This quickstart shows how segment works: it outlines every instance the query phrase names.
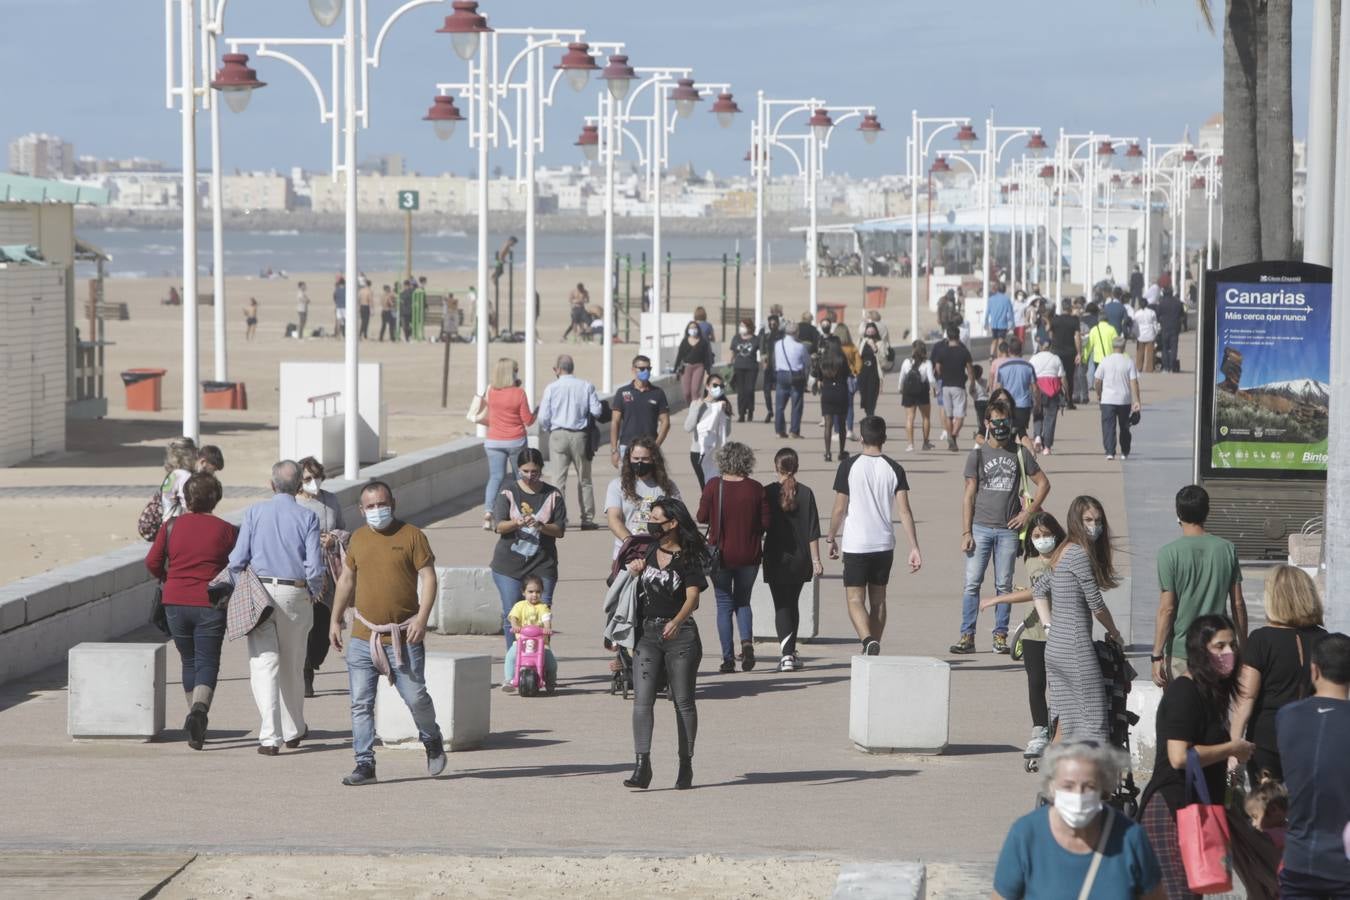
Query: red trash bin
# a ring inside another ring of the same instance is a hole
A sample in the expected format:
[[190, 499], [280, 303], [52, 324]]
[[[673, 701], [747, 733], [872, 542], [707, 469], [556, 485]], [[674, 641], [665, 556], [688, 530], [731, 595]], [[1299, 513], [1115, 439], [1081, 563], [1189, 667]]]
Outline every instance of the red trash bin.
[[155, 368], [137, 368], [123, 371], [121, 375], [126, 391], [126, 409], [134, 411], [149, 411], [156, 412], [162, 410], [162, 379], [168, 370]]

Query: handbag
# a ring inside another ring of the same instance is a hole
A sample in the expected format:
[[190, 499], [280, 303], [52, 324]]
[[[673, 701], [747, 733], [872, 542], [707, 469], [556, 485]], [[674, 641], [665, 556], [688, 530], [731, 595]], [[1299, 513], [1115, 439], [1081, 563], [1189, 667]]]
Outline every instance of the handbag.
[[[722, 552], [718, 544], [711, 544], [705, 575], [712, 575], [723, 567]], [[719, 475], [718, 484], [717, 515], [718, 521], [718, 543], [724, 538], [723, 531], [724, 520], [723, 511], [723, 494], [724, 480]]]
[[471, 399], [465, 414], [465, 418], [471, 423], [476, 424], [486, 424], [487, 420], [487, 408], [485, 397], [480, 395], [476, 395]]
[[[1224, 805], [1212, 803], [1197, 752], [1193, 748], [1188, 750], [1186, 769], [1186, 804], [1175, 813], [1179, 847], [1189, 889], [1198, 894], [1226, 893], [1232, 889], [1232, 879], [1229, 826]], [[1196, 801], [1191, 800], [1193, 791]]]
[[[167, 621], [167, 617], [163, 602], [163, 591], [164, 581], [160, 580], [156, 587], [150, 619], [150, 623], [166, 636], [171, 636], [171, 632]], [[170, 556], [170, 541], [174, 523], [176, 519], [172, 518], [164, 525], [165, 533], [165, 572], [167, 578]]]
[[1088, 900], [1102, 861], [1114, 822], [1115, 814], [1109, 806], [1104, 808], [1106, 819], [1093, 854], [1091, 862], [1078, 896], [1078, 900]]
[[145, 541], [153, 541], [163, 521], [163, 508], [161, 491], [155, 490], [138, 517], [137, 528], [138, 533]]

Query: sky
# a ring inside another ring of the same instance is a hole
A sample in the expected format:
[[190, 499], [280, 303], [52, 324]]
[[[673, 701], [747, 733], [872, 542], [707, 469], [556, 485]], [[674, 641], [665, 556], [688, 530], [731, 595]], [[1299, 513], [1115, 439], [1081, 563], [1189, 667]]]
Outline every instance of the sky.
[[[850, 133], [836, 134], [825, 162], [830, 171], [862, 177], [902, 172], [912, 109], [924, 116], [972, 117], [979, 131], [992, 106], [997, 124], [1041, 127], [1049, 138], [1061, 128], [1176, 142], [1221, 109], [1221, 35], [1208, 32], [1191, 0], [951, 0], [854, 0], [850, 5], [763, 0], [656, 2], [650, 0], [482, 0], [491, 25], [584, 28], [592, 41], [624, 41], [633, 65], [691, 66], [700, 81], [730, 82], [746, 115], [724, 132], [705, 107], [680, 125], [671, 142], [670, 161], [724, 174], [744, 172], [756, 90], [781, 99], [816, 95], [839, 105], [874, 105], [887, 132], [871, 147]], [[0, 0], [0, 70], [5, 88], [0, 140], [44, 130], [73, 142], [78, 155], [181, 160], [179, 116], [164, 107], [164, 4], [155, 0]], [[381, 67], [371, 73], [371, 127], [360, 132], [358, 158], [396, 152], [422, 174], [469, 173], [477, 163], [463, 130], [442, 144], [422, 120], [439, 83], [464, 80], [465, 67], [436, 28], [450, 9], [447, 1], [411, 10], [390, 29]], [[296, 71], [274, 60], [254, 60], [261, 80], [268, 82], [242, 115], [221, 110], [225, 170], [329, 168], [330, 125], [320, 123], [315, 93]], [[303, 0], [226, 0], [225, 35], [237, 37], [342, 37], [341, 23], [321, 30]], [[546, 112], [545, 165], [580, 162], [575, 140], [584, 116], [596, 112], [595, 82], [580, 95], [559, 84], [555, 105]], [[1311, 14], [1308, 4], [1294, 5], [1294, 134], [1304, 133]], [[297, 50], [326, 87], [330, 71], [326, 49]], [[368, 0], [372, 34], [400, 2]], [[199, 119], [199, 162], [208, 165], [204, 116]], [[514, 152], [501, 148], [492, 161], [510, 171]]]

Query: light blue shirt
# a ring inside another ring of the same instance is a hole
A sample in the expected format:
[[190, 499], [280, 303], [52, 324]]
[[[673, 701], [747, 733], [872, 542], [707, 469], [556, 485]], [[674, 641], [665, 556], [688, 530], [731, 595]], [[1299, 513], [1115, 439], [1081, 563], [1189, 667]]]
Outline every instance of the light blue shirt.
[[778, 344], [775, 356], [775, 366], [777, 372], [807, 372], [809, 365], [809, 350], [805, 345], [790, 334], [785, 334]]
[[991, 329], [1011, 330], [1014, 326], [1014, 308], [1011, 300], [1005, 293], [997, 292], [989, 296], [986, 312], [986, 326]]
[[540, 403], [537, 418], [540, 430], [562, 429], [576, 431], [584, 430], [588, 426], [587, 415], [600, 417], [601, 407], [594, 385], [571, 374], [564, 374], [545, 387]]
[[319, 521], [315, 513], [300, 506], [293, 495], [275, 494], [270, 500], [253, 505], [245, 511], [236, 543], [229, 557], [229, 569], [236, 574], [251, 566], [258, 576], [307, 582], [311, 594], [317, 597], [323, 594], [324, 565], [319, 542]]

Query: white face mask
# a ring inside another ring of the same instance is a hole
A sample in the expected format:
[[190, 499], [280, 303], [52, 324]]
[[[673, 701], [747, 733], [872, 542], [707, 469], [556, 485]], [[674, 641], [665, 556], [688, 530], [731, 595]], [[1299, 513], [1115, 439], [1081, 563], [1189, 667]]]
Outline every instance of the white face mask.
[[744, 326], [740, 326], [739, 332], [743, 337], [747, 337], [751, 335], [751, 329]]
[[392, 508], [385, 506], [366, 509], [364, 512], [364, 517], [369, 527], [378, 531], [388, 527], [393, 518]]
[[1089, 825], [1102, 810], [1103, 806], [1100, 793], [1096, 791], [1076, 792], [1055, 790], [1054, 807], [1057, 813], [1070, 828], [1081, 829]]
[[687, 329], [687, 335], [691, 337], [696, 337], [700, 335], [700, 330], [696, 327]]
[[1033, 538], [1032, 543], [1037, 552], [1043, 555], [1047, 554], [1054, 550], [1057, 542], [1053, 536], [1044, 536], [1046, 537]]
[[714, 400], [723, 398], [724, 390], [722, 386], [714, 386], [709, 388], [709, 397]]
[[312, 478], [303, 480], [302, 487], [304, 493], [315, 496], [320, 492], [322, 481], [321, 479], [314, 479]]

